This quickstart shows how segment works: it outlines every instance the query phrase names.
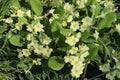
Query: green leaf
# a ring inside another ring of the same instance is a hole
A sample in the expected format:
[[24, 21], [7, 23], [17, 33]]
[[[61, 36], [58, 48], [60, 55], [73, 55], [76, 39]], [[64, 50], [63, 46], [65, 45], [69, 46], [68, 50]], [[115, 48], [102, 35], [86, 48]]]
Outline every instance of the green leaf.
[[34, 80], [34, 78], [31, 72], [30, 72], [26, 74], [28, 80]]
[[0, 27], [0, 33], [2, 33], [8, 30], [7, 27]]
[[100, 4], [98, 3], [95, 4], [96, 8], [94, 14], [96, 16], [98, 16], [100, 14], [101, 8]]
[[66, 14], [64, 8], [62, 7], [58, 7], [55, 11], [55, 13], [59, 14], [58, 17], [59, 15], [59, 19], [61, 19], [65, 18]]
[[52, 56], [54, 57], [50, 57], [48, 61], [48, 65], [51, 69], [59, 71], [60, 70], [64, 67], [65, 63], [64, 64], [64, 59], [62, 57], [58, 56]]
[[18, 20], [19, 21], [25, 24], [29, 24], [26, 18], [22, 17], [18, 18]]
[[27, 65], [22, 61], [20, 61], [17, 65], [17, 67], [22, 68], [27, 68]]
[[60, 31], [61, 34], [65, 36], [66, 36], [71, 33], [72, 33], [72, 30], [70, 29], [61, 28]]
[[82, 41], [84, 41], [88, 38], [90, 34], [90, 30], [85, 30], [87, 31], [83, 32], [81, 37]]
[[14, 35], [9, 39], [11, 40], [9, 40], [12, 45], [22, 47], [23, 43], [22, 41], [21, 43], [21, 36], [19, 35]]
[[61, 24], [57, 21], [54, 20], [51, 25], [52, 26], [51, 31], [53, 32], [57, 32], [55, 31], [60, 30], [60, 28], [62, 28]]
[[112, 12], [107, 14], [106, 14], [105, 18], [99, 22], [98, 26], [97, 26], [99, 30], [106, 28], [112, 27], [111, 26], [111, 24], [115, 21], [116, 17], [116, 14]]
[[61, 47], [57, 48], [58, 50], [63, 51], [67, 51], [71, 49], [70, 45], [69, 47]]
[[90, 44], [88, 45], [89, 49], [89, 56], [86, 58], [89, 60], [91, 60], [98, 55], [99, 45], [94, 43], [92, 44]]
[[40, 1], [41, 0], [29, 0], [30, 4], [30, 5], [32, 9], [36, 14], [36, 15], [40, 16], [42, 14], [43, 10], [42, 5]]
[[13, 1], [12, 6], [19, 8], [21, 7], [19, 1], [20, 0], [14, 0], [14, 3]]

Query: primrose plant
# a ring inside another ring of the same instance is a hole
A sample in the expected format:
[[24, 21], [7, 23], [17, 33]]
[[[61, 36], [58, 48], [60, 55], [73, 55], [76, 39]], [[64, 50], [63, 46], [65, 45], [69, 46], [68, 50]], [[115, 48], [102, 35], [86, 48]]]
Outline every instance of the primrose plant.
[[[95, 65], [98, 67], [94, 68], [100, 72], [98, 73], [103, 73], [105, 74], [107, 79], [113, 80], [117, 78], [119, 79], [120, 77], [120, 53], [119, 55], [120, 49], [119, 43], [120, 42], [115, 39], [115, 35], [120, 35], [120, 23], [118, 22], [117, 13], [118, 11], [116, 6], [114, 0], [56, 0], [58, 1], [52, 0], [25, 0], [25, 4], [20, 3], [23, 1], [16, 0], [10, 7], [8, 13], [3, 16], [0, 21], [0, 31], [3, 27], [4, 28], [2, 34], [6, 35], [8, 47], [6, 48], [0, 49], [1, 52], [5, 50], [9, 50], [7, 48], [12, 49], [15, 54], [17, 58], [16, 63], [17, 61], [16, 67], [22, 72], [26, 74], [30, 73], [32, 74], [31, 68], [32, 69], [36, 66], [45, 66], [49, 68], [48, 72], [49, 71], [63, 71], [63, 73], [66, 66], [70, 71], [65, 74], [70, 74], [72, 78], [73, 77], [77, 78], [81, 78], [81, 79], [86, 77], [90, 78], [89, 72], [90, 74], [89, 68], [93, 66], [90, 65]], [[90, 79], [90, 80], [95, 78], [94, 77]], [[47, 65], [44, 64], [47, 63]], [[93, 74], [94, 76], [94, 71]]]

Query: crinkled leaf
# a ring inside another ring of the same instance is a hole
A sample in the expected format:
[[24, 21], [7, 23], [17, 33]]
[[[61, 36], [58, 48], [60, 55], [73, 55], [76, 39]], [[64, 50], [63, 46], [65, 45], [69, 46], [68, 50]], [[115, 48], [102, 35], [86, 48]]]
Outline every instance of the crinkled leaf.
[[106, 28], [112, 27], [111, 26], [111, 24], [115, 21], [116, 15], [114, 12], [110, 12], [112, 13], [108, 13], [103, 20], [100, 21], [97, 27], [98, 27], [99, 30]]
[[91, 44], [88, 45], [89, 49], [89, 56], [86, 58], [89, 60], [91, 60], [98, 55], [99, 45], [97, 44], [93, 44], [95, 43]]
[[51, 69], [59, 71], [60, 70], [64, 67], [65, 63], [64, 64], [64, 59], [62, 57], [58, 56], [52, 56], [54, 57], [50, 57], [48, 61], [48, 65]]
[[41, 3], [40, 0], [29, 0], [30, 4], [30, 5], [32, 9], [36, 14], [37, 15], [41, 15], [43, 11], [43, 8]]
[[25, 24], [29, 24], [26, 18], [22, 17], [18, 18], [18, 20], [19, 21]]
[[27, 65], [22, 61], [20, 61], [17, 65], [17, 67], [22, 68], [27, 68]]
[[0, 27], [0, 33], [2, 33], [6, 31], [7, 29], [8, 31], [7, 27]]
[[21, 36], [19, 35], [14, 35], [10, 38], [10, 42], [12, 45], [22, 47], [23, 43], [21, 40]]

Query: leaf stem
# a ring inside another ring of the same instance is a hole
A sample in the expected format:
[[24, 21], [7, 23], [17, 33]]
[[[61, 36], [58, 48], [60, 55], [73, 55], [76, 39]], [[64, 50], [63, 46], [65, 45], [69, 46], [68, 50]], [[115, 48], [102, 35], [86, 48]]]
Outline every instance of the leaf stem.
[[1, 48], [0, 47], [0, 52], [3, 50], [7, 42], [8, 38], [7, 34], [4, 41], [4, 42]]

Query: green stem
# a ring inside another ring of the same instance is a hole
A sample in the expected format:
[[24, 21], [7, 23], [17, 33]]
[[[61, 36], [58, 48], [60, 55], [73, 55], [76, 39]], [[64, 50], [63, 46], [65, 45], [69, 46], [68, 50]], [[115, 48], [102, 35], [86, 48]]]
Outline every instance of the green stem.
[[8, 38], [7, 34], [4, 41], [4, 43], [0, 49], [0, 52], [3, 50], [7, 42]]

